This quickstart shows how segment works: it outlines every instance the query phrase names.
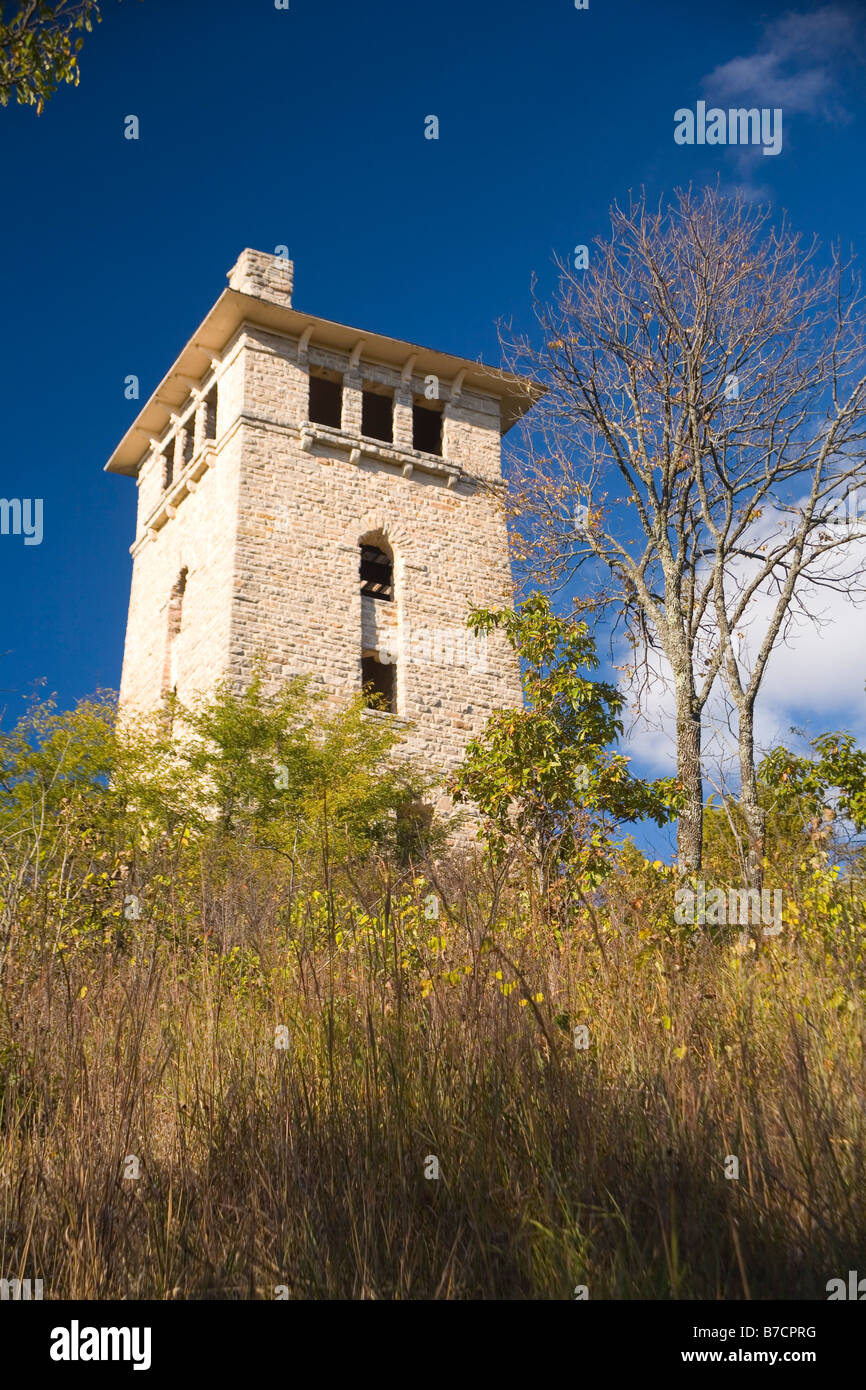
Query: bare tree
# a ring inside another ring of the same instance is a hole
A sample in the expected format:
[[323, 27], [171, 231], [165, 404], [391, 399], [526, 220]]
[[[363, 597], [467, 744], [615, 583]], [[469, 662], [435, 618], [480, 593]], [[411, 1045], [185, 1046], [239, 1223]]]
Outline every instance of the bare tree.
[[[834, 252], [820, 268], [817, 243], [805, 247], [783, 219], [774, 223], [769, 210], [712, 189], [680, 191], [651, 210], [643, 196], [611, 209], [611, 236], [597, 239], [584, 269], [559, 263], [560, 283], [550, 302], [534, 301], [541, 336], [509, 337], [505, 349], [515, 369], [528, 369], [548, 390], [528, 421], [512, 468], [511, 491], [520, 563], [534, 579], [556, 587], [581, 576], [580, 604], [626, 632], [633, 648], [629, 672], [642, 703], [661, 657], [667, 662], [676, 710], [677, 771], [688, 801], [678, 826], [678, 860], [683, 873], [699, 869], [702, 849], [702, 720], [712, 687], [721, 672], [736, 708], [742, 809], [749, 829], [749, 880], [760, 883], [764, 828], [755, 779], [754, 706], [773, 649], [801, 614], [820, 620], [814, 600], [823, 585], [857, 593], [864, 567], [856, 527], [828, 524], [836, 501], [866, 478], [857, 446], [866, 434], [866, 369], [859, 285], [850, 265]], [[762, 612], [767, 622], [752, 660], [741, 636]]]

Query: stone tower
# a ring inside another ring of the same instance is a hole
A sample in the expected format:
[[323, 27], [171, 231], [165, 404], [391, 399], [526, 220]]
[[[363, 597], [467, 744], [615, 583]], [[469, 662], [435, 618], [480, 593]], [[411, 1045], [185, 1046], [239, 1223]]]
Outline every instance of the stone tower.
[[436, 769], [448, 770], [493, 709], [521, 701], [517, 662], [499, 635], [477, 640], [464, 628], [469, 607], [511, 603], [511, 580], [501, 496], [500, 437], [533, 402], [525, 383], [497, 369], [301, 313], [292, 307], [293, 266], [286, 256], [244, 250], [221, 295], [115, 450], [106, 469], [137, 478], [138, 502], [131, 591], [120, 694], [122, 711], [154, 710], [171, 690], [188, 704], [223, 677], [242, 689], [260, 658], [274, 683], [302, 672], [338, 699], [365, 688], [379, 693], [387, 711], [370, 716], [410, 721], [405, 747]]

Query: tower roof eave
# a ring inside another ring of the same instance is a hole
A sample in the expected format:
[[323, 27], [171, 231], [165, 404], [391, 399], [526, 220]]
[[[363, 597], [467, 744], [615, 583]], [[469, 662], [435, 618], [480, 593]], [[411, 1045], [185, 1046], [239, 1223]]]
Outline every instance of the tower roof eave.
[[463, 372], [463, 387], [500, 399], [503, 435], [545, 391], [539, 383], [491, 366], [321, 318], [228, 288], [221, 295], [139, 413], [105, 465], [105, 470], [135, 477], [151, 438], [162, 436], [171, 417], [189, 398], [190, 380], [202, 380], [213, 358], [221, 354], [245, 321], [296, 338], [312, 327], [311, 344], [351, 352], [363, 338], [363, 360], [402, 369], [414, 355], [413, 371], [419, 375], [434, 374], [447, 384]]

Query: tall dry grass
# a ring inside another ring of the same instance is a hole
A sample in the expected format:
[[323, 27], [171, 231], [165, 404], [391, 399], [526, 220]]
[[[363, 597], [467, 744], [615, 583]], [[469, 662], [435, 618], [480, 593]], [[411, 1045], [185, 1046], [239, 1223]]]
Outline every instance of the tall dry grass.
[[[429, 880], [395, 884], [369, 870], [356, 890], [284, 884], [252, 856], [243, 869], [202, 875], [183, 901], [166, 892], [109, 947], [58, 948], [50, 901], [10, 934], [0, 1009], [0, 1275], [41, 1278], [50, 1298], [273, 1298], [278, 1287], [302, 1298], [571, 1298], [579, 1284], [596, 1298], [824, 1298], [826, 1281], [862, 1264], [866, 1230], [866, 1136], [863, 987], [852, 953], [790, 929], [756, 953], [705, 936], [691, 949], [662, 927], [664, 886], [656, 875], [652, 908], [630, 869], [609, 883], [598, 911], [559, 931], [518, 884], [495, 886], [469, 859], [437, 877], [438, 918], [430, 917]], [[576, 1026], [588, 1028], [589, 1047], [575, 1048]], [[739, 1178], [725, 1177], [728, 1155], [739, 1160]]]

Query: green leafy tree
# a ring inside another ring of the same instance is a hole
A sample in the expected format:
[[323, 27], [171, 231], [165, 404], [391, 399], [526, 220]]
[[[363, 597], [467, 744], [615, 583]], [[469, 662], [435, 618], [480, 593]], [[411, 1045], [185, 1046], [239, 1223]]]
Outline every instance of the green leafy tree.
[[155, 753], [143, 737], [136, 746], [118, 741], [114, 700], [108, 694], [82, 701], [72, 711], [58, 711], [52, 701], [33, 701], [10, 729], [0, 731], [0, 976], [4, 970], [7, 950], [19, 930], [43, 931], [49, 944], [57, 945], [69, 927], [90, 935], [93, 929], [100, 933], [107, 914], [123, 900], [118, 885], [135, 855], [136, 818], [112, 779], [124, 786], [130, 782], [133, 765], [140, 781]]
[[829, 731], [810, 742], [816, 756], [797, 756], [784, 747], [775, 748], [762, 762], [759, 769], [759, 782], [771, 793], [773, 802], [782, 811], [799, 817], [804, 825], [825, 817], [826, 812], [832, 812], [830, 819], [838, 815], [850, 821], [857, 833], [866, 829], [866, 751], [857, 748], [854, 735]]
[[99, 0], [58, 0], [54, 3], [45, 3], [41, 0], [24, 0], [11, 18], [7, 18], [8, 5], [0, 4], [0, 104], [7, 106], [13, 94], [20, 105], [36, 105], [37, 114], [62, 83], [79, 85], [78, 55], [84, 43], [83, 33], [92, 31], [94, 22], [101, 22]]
[[544, 890], [563, 875], [597, 881], [608, 872], [611, 838], [619, 825], [649, 817], [660, 826], [672, 819], [681, 803], [681, 792], [673, 778], [648, 783], [630, 775], [627, 758], [609, 747], [622, 733], [621, 711], [624, 700], [614, 686], [585, 675], [599, 666], [594, 643], [586, 623], [554, 615], [547, 597], [536, 592], [517, 610], [479, 610], [470, 615], [469, 626], [478, 633], [500, 629], [522, 662], [523, 707], [495, 710], [481, 736], [469, 742], [463, 763], [450, 780], [448, 789], [458, 802], [473, 802], [479, 808], [493, 856], [501, 857], [510, 843], [521, 842], [532, 852]]
[[432, 826], [423, 801], [428, 782], [406, 760], [391, 756], [400, 736], [388, 722], [370, 718], [362, 696], [335, 710], [321, 696], [311, 692], [304, 677], [285, 683], [275, 694], [267, 695], [260, 675], [239, 696], [225, 682], [196, 710], [175, 706], [174, 772], [164, 805], [166, 813], [212, 835], [250, 842], [291, 856], [326, 842], [334, 855], [361, 855], [376, 847], [401, 858], [421, 853]]
[[[759, 801], [766, 822], [765, 869], [790, 897], [800, 897], [808, 881], [821, 866], [844, 871], [842, 882], [850, 889], [862, 877], [864, 854], [860, 837], [866, 828], [866, 751], [859, 749], [852, 734], [830, 731], [812, 740], [809, 753], [797, 754], [782, 745], [774, 749], [759, 763], [757, 779]], [[705, 872], [718, 883], [748, 879], [748, 827], [736, 798], [725, 797], [718, 803], [711, 797], [705, 809]]]
[[114, 697], [106, 694], [59, 713], [51, 701], [35, 702], [9, 730], [0, 730], [0, 983], [11, 943], [22, 930], [42, 932], [45, 943], [62, 949], [71, 942], [99, 947], [124, 940], [128, 922], [155, 910], [159, 921], [168, 898], [188, 921], [195, 920], [205, 865], [220, 881], [241, 865], [245, 875], [255, 860], [272, 877], [278, 894], [287, 883], [334, 881], [335, 874], [352, 877], [377, 857], [398, 869], [437, 848], [443, 834], [424, 799], [428, 781], [395, 748], [398, 736], [390, 722], [371, 718], [359, 699], [335, 709], [298, 680], [267, 696], [258, 677], [241, 695], [222, 684], [194, 711], [175, 703], [171, 718], [117, 719]]

